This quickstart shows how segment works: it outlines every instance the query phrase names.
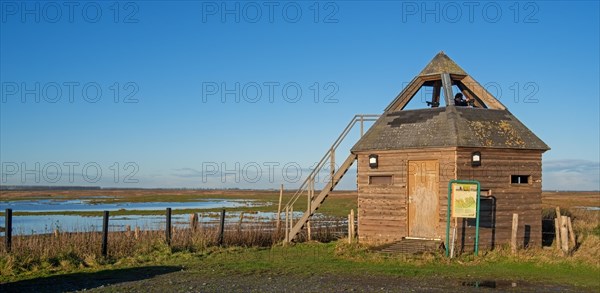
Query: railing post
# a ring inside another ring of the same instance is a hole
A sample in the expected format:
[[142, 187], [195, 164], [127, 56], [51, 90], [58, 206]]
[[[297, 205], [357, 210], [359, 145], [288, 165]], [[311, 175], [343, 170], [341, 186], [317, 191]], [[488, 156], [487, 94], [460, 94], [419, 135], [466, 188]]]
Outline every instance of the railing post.
[[312, 198], [312, 194], [314, 187], [314, 178], [311, 177], [309, 180], [307, 194], [307, 212], [310, 213], [311, 207]]
[[12, 241], [12, 209], [7, 208], [5, 211], [5, 249], [7, 253], [11, 253]]
[[[298, 232], [294, 230], [294, 221], [293, 206], [302, 195], [304, 191], [308, 191], [310, 198], [315, 199], [314, 194], [314, 182], [317, 176], [326, 168], [328, 159], [330, 162], [330, 172], [331, 180], [329, 183], [329, 191], [333, 190], [337, 180], [340, 179], [335, 177], [336, 173], [335, 158], [335, 152], [337, 148], [341, 143], [354, 128], [353, 128], [360, 120], [361, 128], [361, 136], [364, 135], [364, 126], [365, 122], [369, 122], [376, 121], [379, 115], [368, 115], [360, 114], [353, 116], [350, 122], [334, 142], [309, 175], [303, 182], [295, 193], [291, 196], [286, 205], [286, 237], [285, 242], [291, 242]], [[310, 199], [310, 206], [307, 204], [309, 212], [312, 211], [312, 208], [321, 203], [313, 203]], [[303, 224], [310, 223], [306, 218], [306, 222], [302, 223]], [[293, 230], [295, 234], [290, 234]], [[324, 188], [328, 187], [326, 184]]]
[[289, 241], [289, 226], [288, 222], [289, 212], [289, 207], [286, 206], [285, 211], [285, 243], [288, 243]]
[[[310, 177], [309, 182], [307, 196], [307, 209], [306, 213], [309, 214], [311, 213], [311, 207], [314, 189], [314, 177]], [[309, 217], [306, 224], [307, 232], [307, 240], [311, 242], [311, 232], [310, 223], [310, 219]]]
[[283, 194], [283, 189], [284, 185], [282, 184], [281, 183], [280, 190], [279, 199], [277, 216], [276, 229], [278, 234], [280, 231], [281, 211], [282, 198]]
[[364, 116], [362, 115], [360, 115], [360, 137], [362, 137], [364, 133]]
[[104, 257], [108, 256], [107, 255], [108, 236], [109, 216], [109, 211], [104, 211], [103, 216], [103, 226], [102, 243], [101, 252]]
[[333, 148], [331, 148], [330, 161], [330, 167], [331, 185], [331, 189], [333, 189], [335, 169], [335, 149]]

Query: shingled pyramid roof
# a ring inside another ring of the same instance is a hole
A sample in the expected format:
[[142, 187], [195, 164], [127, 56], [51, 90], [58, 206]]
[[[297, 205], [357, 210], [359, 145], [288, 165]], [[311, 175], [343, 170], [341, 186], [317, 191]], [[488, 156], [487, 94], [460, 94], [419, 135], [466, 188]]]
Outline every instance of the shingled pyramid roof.
[[423, 76], [446, 73], [461, 75], [467, 75], [467, 73], [451, 59], [442, 51], [437, 54], [424, 69], [420, 72], [418, 76]]
[[[514, 116], [494, 97], [473, 79], [459, 66], [441, 51], [433, 59], [394, 100], [386, 109], [384, 113], [354, 146], [351, 152], [443, 147], [509, 148], [514, 149], [549, 150], [548, 146]], [[434, 104], [431, 108], [412, 110], [402, 110], [422, 86], [434, 86], [433, 102], [443, 88], [446, 101], [446, 107], [438, 107]], [[452, 85], [456, 85], [464, 95], [474, 99], [476, 108], [455, 106], [447, 97], [453, 97], [452, 90]]]

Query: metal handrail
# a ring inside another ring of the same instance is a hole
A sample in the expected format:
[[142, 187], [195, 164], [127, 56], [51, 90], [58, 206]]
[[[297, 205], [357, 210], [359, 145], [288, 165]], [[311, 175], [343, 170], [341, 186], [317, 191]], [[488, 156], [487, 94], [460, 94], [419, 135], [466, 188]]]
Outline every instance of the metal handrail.
[[304, 192], [309, 187], [309, 183], [322, 169], [328, 159], [331, 159], [331, 156], [347, 135], [353, 128], [356, 123], [360, 121], [361, 123], [361, 137], [363, 133], [364, 122], [375, 121], [381, 116], [378, 114], [356, 114], [335, 141], [312, 171], [307, 177], [299, 188], [290, 199], [287, 203], [285, 207], [290, 207], [294, 205], [298, 199]]

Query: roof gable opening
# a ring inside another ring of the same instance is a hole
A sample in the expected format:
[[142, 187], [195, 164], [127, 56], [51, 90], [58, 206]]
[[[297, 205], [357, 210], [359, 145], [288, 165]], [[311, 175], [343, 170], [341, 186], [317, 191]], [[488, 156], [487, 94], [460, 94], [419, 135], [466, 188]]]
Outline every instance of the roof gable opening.
[[[400, 93], [385, 110], [387, 112], [393, 112], [406, 109], [433, 108], [447, 106], [462, 106], [454, 103], [455, 95], [460, 93], [465, 100], [470, 101], [473, 107], [505, 110], [507, 108], [500, 102], [445, 54], [441, 51], [432, 60]], [[408, 106], [408, 104], [417, 97], [416, 102]]]
[[[351, 149], [353, 153], [367, 151], [417, 149], [447, 147], [519, 149], [546, 151], [550, 148], [506, 109], [501, 103], [441, 51], [421, 73], [414, 78], [390, 104], [382, 115]], [[459, 93], [474, 102], [472, 108], [455, 104], [454, 96]], [[522, 182], [528, 179], [518, 179]]]
[[[421, 87], [407, 103], [402, 110], [412, 110], [430, 108], [447, 107], [446, 100], [450, 101], [450, 105], [455, 105], [454, 100], [455, 96], [448, 97], [448, 99], [446, 99], [444, 91], [437, 89], [435, 83], [426, 83]], [[461, 92], [460, 88], [456, 85], [452, 85], [452, 94], [461, 93], [465, 99], [466, 99], [466, 95]]]

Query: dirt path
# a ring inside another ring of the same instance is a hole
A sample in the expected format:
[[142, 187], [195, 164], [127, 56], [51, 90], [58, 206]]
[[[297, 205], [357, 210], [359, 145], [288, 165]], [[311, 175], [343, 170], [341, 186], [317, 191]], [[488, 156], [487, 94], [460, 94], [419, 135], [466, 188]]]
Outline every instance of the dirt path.
[[139, 267], [136, 271], [115, 273], [106, 275], [96, 273], [92, 276], [77, 275], [45, 278], [1, 285], [1, 292], [47, 292], [70, 291], [113, 292], [581, 292], [580, 288], [519, 282], [491, 280], [484, 280], [479, 283], [479, 288], [475, 288], [476, 282], [470, 281], [442, 278], [413, 278], [376, 275], [347, 275], [331, 274], [302, 276], [285, 274], [234, 274], [226, 275], [212, 274], [208, 275], [175, 267], [156, 267], [144, 269]]
[[422, 279], [398, 278], [386, 276], [372, 276], [330, 275], [301, 277], [289, 275], [250, 275], [242, 276], [204, 277], [189, 273], [180, 273], [177, 277], [163, 276], [153, 279], [120, 284], [110, 287], [99, 289], [100, 292], [112, 291], [127, 292], [139, 292], [143, 291], [152, 292], [283, 292], [446, 292], [450, 291], [459, 292], [503, 291], [520, 292], [532, 291], [543, 292], [578, 292], [572, 288], [518, 283], [513, 287], [512, 282], [495, 282], [480, 283], [489, 287], [475, 288], [473, 282], [467, 282], [445, 279]]

